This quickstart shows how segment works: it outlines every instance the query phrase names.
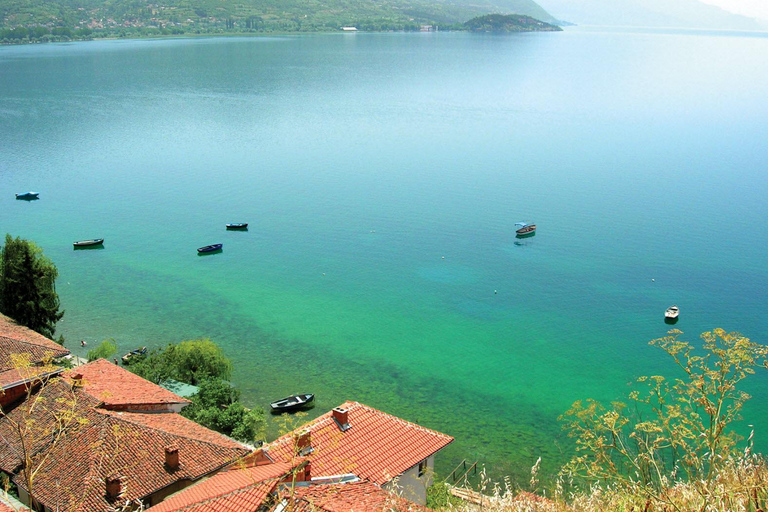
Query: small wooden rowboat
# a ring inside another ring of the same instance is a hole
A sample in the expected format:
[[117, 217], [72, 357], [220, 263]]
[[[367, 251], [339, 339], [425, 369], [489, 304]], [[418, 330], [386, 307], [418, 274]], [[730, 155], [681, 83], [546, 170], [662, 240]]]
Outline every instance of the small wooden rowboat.
[[98, 238], [100, 239], [96, 239], [77, 241], [73, 243], [74, 247], [85, 247], [98, 246], [103, 244], [104, 240], [103, 238]]
[[248, 223], [229, 223], [227, 224], [226, 225], [226, 229], [229, 230], [243, 230], [248, 228]]
[[142, 347], [134, 350], [122, 356], [121, 358], [124, 364], [128, 364], [130, 361], [138, 356], [144, 355], [148, 352], [146, 347]]
[[530, 235], [536, 232], [536, 224], [530, 224], [522, 222], [518, 222], [520, 223], [516, 223], [516, 226], [520, 226], [520, 228], [516, 230], [516, 236], [520, 236]]
[[665, 319], [672, 320], [677, 319], [679, 315], [679, 308], [675, 305], [673, 305], [665, 310]]
[[214, 244], [202, 247], [201, 247], [197, 249], [197, 252], [201, 254], [216, 252], [222, 250], [223, 244]]
[[293, 395], [276, 401], [269, 404], [274, 412], [287, 412], [300, 409], [305, 407], [312, 403], [314, 399], [314, 394], [300, 394], [298, 395]]

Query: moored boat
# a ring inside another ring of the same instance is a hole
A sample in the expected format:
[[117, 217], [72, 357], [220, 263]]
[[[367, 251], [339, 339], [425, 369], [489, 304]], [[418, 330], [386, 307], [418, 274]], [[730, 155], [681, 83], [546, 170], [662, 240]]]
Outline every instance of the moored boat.
[[296, 395], [293, 395], [270, 403], [273, 412], [287, 412], [297, 410], [306, 407], [314, 401], [314, 394], [300, 394]]
[[521, 227], [516, 230], [516, 236], [525, 236], [534, 234], [536, 231], [536, 225], [523, 222], [519, 222], [514, 225]]
[[146, 346], [138, 349], [133, 350], [130, 352], [122, 356], [121, 358], [124, 364], [128, 364], [133, 359], [139, 356], [144, 355], [148, 352]]
[[222, 250], [223, 244], [213, 244], [211, 245], [210, 245], [198, 248], [197, 251], [200, 255], [201, 254], [216, 252]]
[[93, 239], [87, 240], [77, 241], [73, 243], [74, 247], [86, 247], [102, 245], [104, 241], [103, 237], [98, 239]]
[[29, 200], [35, 199], [39, 199], [39, 192], [33, 192], [29, 191], [29, 192], [20, 193], [16, 193], [15, 195], [16, 199]]
[[675, 305], [673, 305], [665, 310], [665, 319], [670, 320], [675, 320], [678, 318], [679, 314], [679, 308]]
[[226, 224], [226, 229], [229, 230], [240, 230], [247, 229], [248, 227], [248, 223], [230, 223]]

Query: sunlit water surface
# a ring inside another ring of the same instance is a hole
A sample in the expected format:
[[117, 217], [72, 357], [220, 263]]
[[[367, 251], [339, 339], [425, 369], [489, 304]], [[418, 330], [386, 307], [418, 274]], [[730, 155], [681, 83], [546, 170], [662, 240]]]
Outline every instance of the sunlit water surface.
[[[462, 459], [484, 463], [495, 473], [524, 477], [540, 455], [548, 473], [563, 463], [571, 448], [556, 419], [575, 399], [621, 399], [639, 374], [675, 374], [670, 360], [646, 342], [667, 333], [662, 311], [672, 303], [681, 306], [680, 328], [695, 343], [699, 333], [720, 326], [768, 344], [768, 229], [768, 143], [768, 38], [758, 35], [568, 30], [564, 32], [501, 36], [456, 33], [319, 35], [253, 38], [116, 41], [0, 47], [0, 231], [36, 241], [59, 267], [58, 289], [66, 315], [59, 326], [71, 350], [85, 355], [77, 341], [116, 338], [122, 351], [200, 337], [214, 338], [236, 363], [235, 381], [252, 407], [298, 391], [318, 394], [313, 417], [347, 400], [359, 401], [456, 437], [437, 461], [445, 476]], [[768, 379], [762, 374], [749, 389], [756, 396], [745, 414], [760, 447], [768, 447]], [[104, 250], [72, 251], [73, 240], [105, 237]], [[535, 221], [537, 236], [519, 241], [513, 234], [517, 221]], [[199, 258], [196, 247], [223, 242], [223, 253]], [[40, 201], [15, 201], [14, 192], [40, 190]], [[226, 222], [249, 222], [248, 232], [225, 232]]]

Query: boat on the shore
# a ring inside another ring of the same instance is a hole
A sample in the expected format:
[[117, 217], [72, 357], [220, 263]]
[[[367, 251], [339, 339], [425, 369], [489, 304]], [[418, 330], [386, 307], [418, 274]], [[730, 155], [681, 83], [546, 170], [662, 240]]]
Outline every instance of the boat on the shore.
[[39, 192], [35, 192], [27, 191], [29, 192], [17, 193], [15, 195], [16, 199], [25, 200], [30, 200], [39, 199]]
[[229, 230], [244, 230], [248, 228], [248, 223], [229, 223], [227, 224], [226, 225], [226, 229]]
[[273, 412], [288, 412], [301, 409], [311, 404], [314, 400], [314, 394], [300, 394], [296, 395], [293, 395], [270, 403]]
[[211, 245], [210, 245], [198, 248], [197, 251], [200, 254], [204, 254], [216, 252], [222, 250], [223, 244], [213, 244]]
[[679, 310], [678, 306], [674, 305], [665, 310], [665, 322], [670, 323], [675, 323], [678, 319], [679, 314]]
[[144, 355], [148, 352], [146, 346], [138, 349], [133, 350], [126, 354], [121, 357], [123, 364], [129, 364], [133, 358], [135, 358], [138, 356]]
[[104, 241], [103, 237], [98, 239], [93, 239], [87, 240], [77, 241], [73, 243], [74, 247], [90, 247], [102, 245]]
[[520, 228], [516, 230], [516, 236], [521, 237], [534, 235], [536, 231], [536, 225], [523, 222], [519, 222], [514, 224], [517, 226], [520, 226]]

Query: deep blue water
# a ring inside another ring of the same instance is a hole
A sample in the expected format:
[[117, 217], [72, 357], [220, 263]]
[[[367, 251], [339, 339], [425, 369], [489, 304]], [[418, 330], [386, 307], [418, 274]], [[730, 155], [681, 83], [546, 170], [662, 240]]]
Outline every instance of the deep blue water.
[[[74, 352], [83, 352], [75, 341], [114, 337], [122, 350], [205, 336], [221, 344], [237, 366], [235, 380], [252, 406], [295, 392], [317, 392], [316, 416], [350, 398], [457, 437], [437, 462], [444, 473], [464, 458], [483, 461], [499, 473], [526, 474], [539, 455], [550, 471], [562, 463], [569, 450], [556, 418], [575, 400], [591, 397], [606, 401], [624, 396], [637, 375], [675, 373], [670, 361], [646, 342], [667, 333], [662, 311], [673, 302], [681, 307], [679, 327], [692, 342], [704, 331], [720, 326], [768, 344], [767, 178], [768, 146], [768, 37], [756, 34], [569, 30], [565, 32], [495, 36], [452, 33], [335, 35], [123, 41], [0, 47], [0, 231], [36, 241], [60, 269], [58, 288], [66, 314], [59, 327]], [[756, 397], [745, 412], [760, 447], [768, 447], [768, 378], [759, 374], [749, 389]], [[104, 250], [72, 251], [73, 240], [105, 237]], [[515, 240], [515, 221], [536, 221], [536, 237]], [[198, 258], [195, 247], [223, 242], [223, 253]], [[13, 192], [40, 190], [40, 201], [14, 201]], [[225, 232], [225, 222], [250, 222], [248, 232]]]

